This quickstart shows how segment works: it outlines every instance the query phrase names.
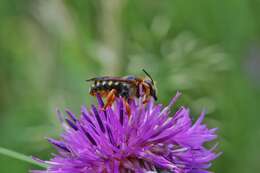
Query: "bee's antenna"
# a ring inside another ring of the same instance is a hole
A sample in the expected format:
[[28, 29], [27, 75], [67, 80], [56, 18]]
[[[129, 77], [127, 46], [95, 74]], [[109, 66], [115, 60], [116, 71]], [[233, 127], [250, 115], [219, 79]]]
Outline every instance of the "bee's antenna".
[[154, 83], [154, 82], [150, 74], [144, 69], [141, 70], [151, 79], [152, 83], [153, 85]]

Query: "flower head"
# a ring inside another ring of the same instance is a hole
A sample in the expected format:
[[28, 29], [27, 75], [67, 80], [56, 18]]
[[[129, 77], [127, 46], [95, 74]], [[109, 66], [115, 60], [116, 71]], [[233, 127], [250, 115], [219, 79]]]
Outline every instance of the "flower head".
[[214, 147], [209, 150], [203, 146], [205, 142], [210, 141], [216, 138], [215, 129], [208, 129], [202, 122], [205, 113], [202, 113], [196, 122], [192, 123], [188, 108], [182, 107], [173, 115], [170, 114], [170, 109], [175, 102], [180, 93], [177, 93], [168, 106], [164, 107], [160, 104], [156, 105], [152, 99], [145, 106], [139, 98], [130, 103], [131, 115], [127, 115], [122, 98], [117, 98], [115, 104], [104, 111], [102, 108], [104, 104], [101, 98], [98, 96], [98, 106], [92, 105], [90, 111], [83, 106], [79, 120], [75, 115], [68, 111], [67, 125], [64, 132], [61, 136], [61, 140], [49, 139], [49, 142], [57, 148], [58, 152], [50, 161], [42, 161], [48, 164], [47, 170], [39, 171], [31, 171], [35, 173], [87, 173], [91, 172], [114, 173], [135, 172], [139, 173], [151, 171], [161, 170], [178, 173], [206, 173], [211, 161], [215, 159], [218, 155], [214, 153]]

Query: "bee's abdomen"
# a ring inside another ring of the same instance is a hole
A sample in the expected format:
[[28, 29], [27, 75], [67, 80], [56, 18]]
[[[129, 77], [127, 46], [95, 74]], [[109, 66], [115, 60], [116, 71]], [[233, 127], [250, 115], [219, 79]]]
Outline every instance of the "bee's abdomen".
[[116, 81], [95, 81], [92, 85], [90, 89], [90, 94], [92, 95], [96, 95], [98, 93], [102, 96], [106, 95], [107, 93], [113, 89], [115, 89], [117, 91], [116, 94], [117, 96], [121, 96], [127, 98], [129, 98], [129, 94], [130, 86], [129, 84]]

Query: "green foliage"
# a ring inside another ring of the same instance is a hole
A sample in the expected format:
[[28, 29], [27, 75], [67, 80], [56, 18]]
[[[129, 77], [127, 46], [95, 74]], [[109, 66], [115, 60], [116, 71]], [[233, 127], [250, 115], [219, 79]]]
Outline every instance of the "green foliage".
[[[259, 19], [260, 3], [254, 0], [201, 0], [197, 1], [187, 0], [169, 0], [161, 1], [139, 0], [113, 0], [109, 1], [101, 0], [78, 0], [74, 1], [48, 0], [2, 0], [0, 6], [0, 146], [31, 155], [46, 159], [53, 150], [44, 137], [57, 137], [61, 130], [60, 125], [55, 115], [56, 108], [69, 108], [78, 113], [82, 104], [88, 105], [95, 100], [88, 95], [88, 85], [84, 80], [93, 76], [106, 75], [124, 75], [128, 74], [143, 75], [141, 69], [144, 68], [151, 73], [157, 84], [159, 95], [159, 101], [165, 104], [175, 94], [176, 90], [184, 92], [179, 104], [190, 106], [195, 118], [203, 108], [209, 110], [206, 120], [210, 127], [219, 127], [219, 149], [225, 153], [213, 164], [212, 171], [222, 173], [234, 172], [238, 173], [259, 172], [260, 151], [258, 147], [260, 143], [259, 113], [257, 109], [260, 102], [259, 73], [260, 45]], [[0, 172], [26, 172], [34, 167], [29, 164], [0, 155]], [[250, 53], [252, 47], [257, 50]]]

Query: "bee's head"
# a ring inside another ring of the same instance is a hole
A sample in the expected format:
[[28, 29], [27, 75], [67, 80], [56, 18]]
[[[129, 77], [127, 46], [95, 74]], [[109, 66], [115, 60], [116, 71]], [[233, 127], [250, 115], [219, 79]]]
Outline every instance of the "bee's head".
[[143, 72], [147, 75], [148, 78], [144, 80], [144, 84], [145, 83], [149, 86], [150, 94], [154, 99], [156, 102], [157, 98], [157, 92], [155, 84], [152, 78], [149, 73], [147, 73], [143, 68]]

